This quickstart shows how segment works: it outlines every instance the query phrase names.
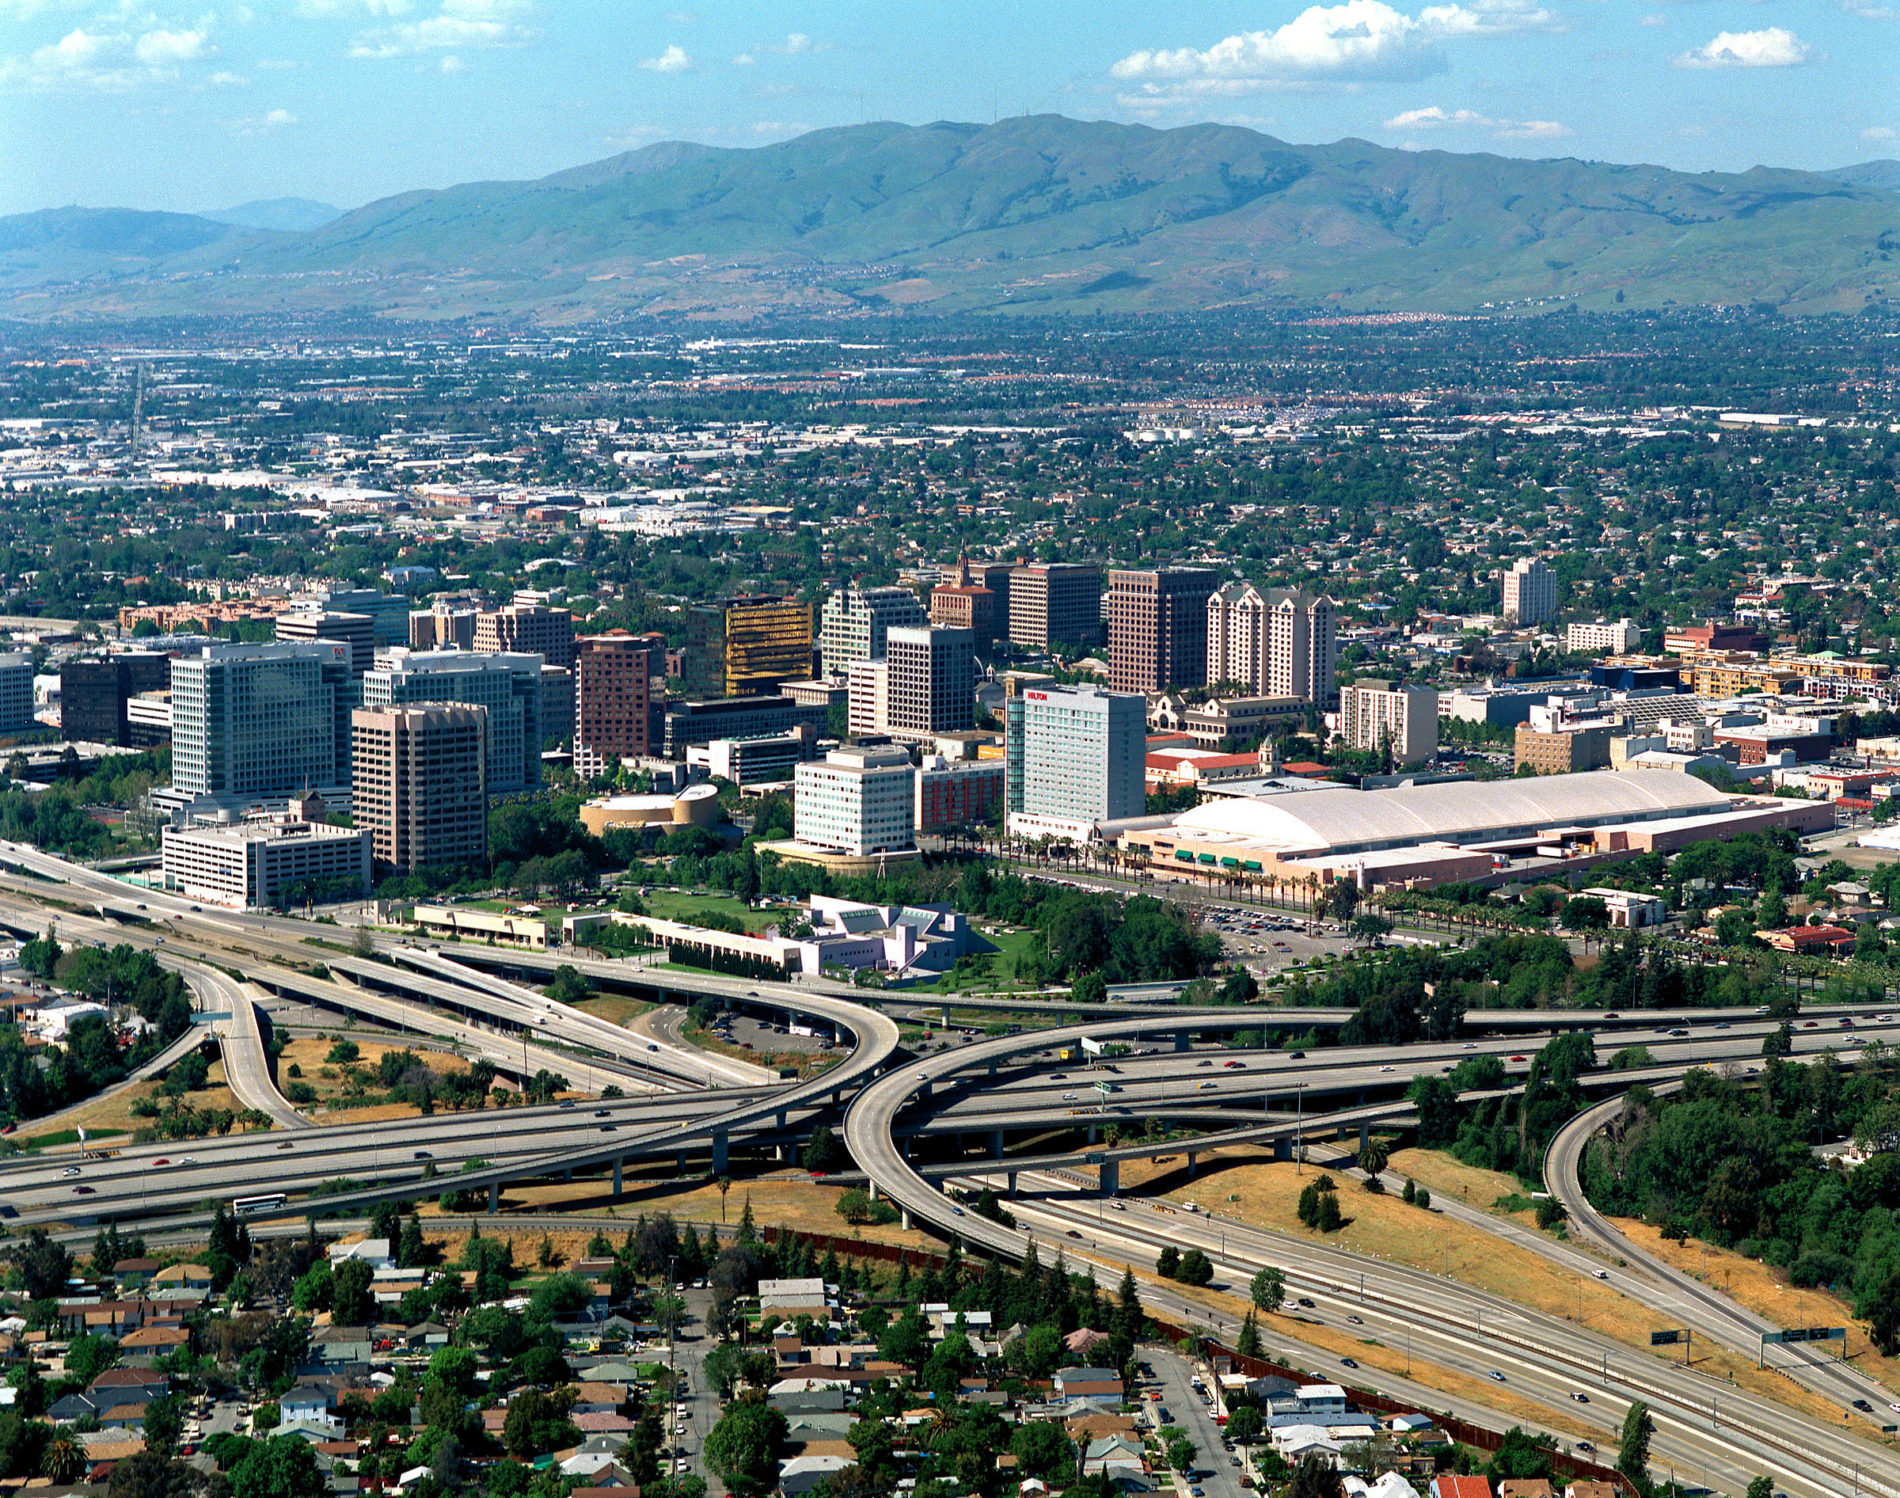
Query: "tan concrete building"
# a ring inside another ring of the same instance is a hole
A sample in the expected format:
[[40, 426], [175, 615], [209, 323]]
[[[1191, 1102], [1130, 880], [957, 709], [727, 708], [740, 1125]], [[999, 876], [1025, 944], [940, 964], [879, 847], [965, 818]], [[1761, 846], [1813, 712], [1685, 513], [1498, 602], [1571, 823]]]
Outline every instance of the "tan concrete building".
[[476, 705], [434, 704], [355, 709], [352, 715], [354, 775], [353, 812], [356, 826], [370, 830], [375, 863], [409, 872], [422, 867], [479, 864], [487, 859], [487, 709]]

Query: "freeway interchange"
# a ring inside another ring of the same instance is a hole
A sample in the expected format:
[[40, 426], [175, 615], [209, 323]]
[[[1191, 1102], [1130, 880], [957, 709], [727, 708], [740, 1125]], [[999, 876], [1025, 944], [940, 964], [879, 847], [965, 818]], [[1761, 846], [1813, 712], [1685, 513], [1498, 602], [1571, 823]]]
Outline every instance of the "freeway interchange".
[[[1764, 1472], [1788, 1493], [1900, 1492], [1900, 1459], [1882, 1437], [1894, 1396], [1870, 1377], [1802, 1347], [1774, 1347], [1768, 1366], [1842, 1414], [1831, 1424], [1611, 1338], [1444, 1277], [1234, 1222], [1167, 1214], [1136, 1198], [1102, 1211], [1125, 1161], [1258, 1142], [1285, 1156], [1310, 1132], [1341, 1133], [1408, 1118], [1405, 1086], [1478, 1053], [1497, 1054], [1512, 1088], [1550, 1031], [1589, 1025], [1604, 1050], [1640, 1043], [1650, 1054], [1642, 1069], [1588, 1073], [1582, 1083], [1600, 1097], [1552, 1141], [1546, 1179], [1569, 1211], [1575, 1242], [1560, 1243], [1485, 1214], [1440, 1204], [1580, 1275], [1614, 1273], [1618, 1290], [1701, 1338], [1754, 1356], [1771, 1323], [1642, 1251], [1590, 1208], [1577, 1181], [1582, 1148], [1635, 1083], [1666, 1089], [1692, 1067], [1756, 1068], [1770, 1021], [1734, 1013], [1470, 1015], [1474, 1030], [1512, 1032], [1504, 1039], [1298, 1053], [1207, 1047], [1207, 1039], [1262, 1026], [1261, 1010], [1045, 1003], [1050, 1018], [1090, 1015], [1089, 1022], [905, 1055], [896, 1021], [841, 984], [775, 983], [491, 948], [430, 949], [379, 935], [375, 958], [358, 956], [335, 926], [198, 908], [17, 846], [0, 845], [0, 924], [33, 935], [55, 915], [63, 940], [128, 941], [182, 972], [205, 1010], [218, 1010], [232, 1090], [274, 1120], [271, 1131], [117, 1150], [102, 1160], [49, 1155], [0, 1160], [0, 1198], [15, 1218], [81, 1232], [97, 1221], [191, 1224], [217, 1199], [284, 1193], [283, 1216], [352, 1210], [454, 1188], [487, 1193], [492, 1212], [509, 1183], [605, 1170], [618, 1197], [627, 1160], [705, 1161], [723, 1175], [735, 1139], [783, 1150], [818, 1123], [838, 1119], [863, 1179], [914, 1224], [1014, 1261], [1036, 1240], [1113, 1286], [1127, 1264], [1146, 1267], [1163, 1245], [1203, 1248], [1222, 1284], [1241, 1294], [1257, 1268], [1281, 1267], [1303, 1323], [1408, 1346], [1408, 1360], [1504, 1387], [1610, 1442], [1630, 1400], [1645, 1399], [1657, 1420], [1657, 1460], [1733, 1493]], [[276, 1090], [255, 1007], [269, 995], [319, 1006], [487, 1056], [512, 1076], [546, 1065], [626, 1096], [315, 1128]], [[530, 984], [564, 959], [599, 983], [667, 1001], [712, 997], [735, 1007], [802, 1016], [850, 1048], [826, 1069], [792, 1080], [696, 1049], [663, 1024], [634, 1031], [549, 1000]], [[1882, 1005], [1808, 1011], [1794, 1035], [1796, 1055], [1820, 1055], [1850, 1036], [1900, 1040], [1900, 1026]], [[1013, 1196], [1014, 1230], [971, 1215], [941, 1188], [947, 1180], [992, 1183]], [[1233, 1337], [1232, 1318], [1168, 1285], [1143, 1289], [1157, 1310]], [[1351, 1381], [1439, 1408], [1446, 1394], [1378, 1370], [1358, 1369]], [[1123, 1042], [1129, 1053], [1086, 1072], [1054, 1056], [1084, 1039]], [[1105, 1126], [1137, 1134], [1150, 1118], [1207, 1132], [1169, 1139], [1101, 1140]], [[1339, 1358], [1293, 1335], [1274, 1355], [1319, 1369]], [[1464, 1393], [1458, 1405], [1494, 1425], [1504, 1416]], [[1344, 1016], [1301, 1009], [1300, 1023], [1341, 1023]]]

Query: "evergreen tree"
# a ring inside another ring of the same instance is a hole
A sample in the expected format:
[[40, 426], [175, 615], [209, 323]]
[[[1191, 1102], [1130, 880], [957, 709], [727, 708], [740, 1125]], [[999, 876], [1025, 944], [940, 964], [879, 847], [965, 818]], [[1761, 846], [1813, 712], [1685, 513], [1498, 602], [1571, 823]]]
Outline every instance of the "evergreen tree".
[[1650, 1485], [1648, 1466], [1649, 1453], [1654, 1431], [1654, 1424], [1646, 1403], [1639, 1400], [1629, 1405], [1622, 1428], [1620, 1446], [1616, 1464], [1617, 1470], [1630, 1479], [1641, 1492], [1648, 1492]]
[[1131, 1267], [1125, 1267], [1124, 1274], [1118, 1288], [1116, 1330], [1131, 1343], [1140, 1341], [1147, 1320], [1139, 1298], [1137, 1284]]
[[1250, 1310], [1245, 1317], [1236, 1342], [1236, 1352], [1243, 1356], [1258, 1357], [1261, 1353], [1261, 1341], [1254, 1313]]

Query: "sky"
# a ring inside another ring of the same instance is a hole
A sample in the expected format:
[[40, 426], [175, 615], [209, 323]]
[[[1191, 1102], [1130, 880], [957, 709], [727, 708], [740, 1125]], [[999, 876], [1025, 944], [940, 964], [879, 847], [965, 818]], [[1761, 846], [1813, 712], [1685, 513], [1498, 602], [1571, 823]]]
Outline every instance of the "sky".
[[1167, 5], [1106, 0], [685, 0], [247, 0], [0, 0], [0, 214], [71, 204], [200, 212], [293, 195], [348, 208], [397, 192], [479, 179], [531, 177], [669, 138], [744, 148], [867, 119], [980, 121], [1043, 111], [1164, 127], [1219, 120], [1305, 143], [1355, 136], [1395, 147], [1646, 162], [1690, 170], [1740, 170], [1759, 164], [1817, 169], [1900, 155], [1900, 0], [1213, 0]]

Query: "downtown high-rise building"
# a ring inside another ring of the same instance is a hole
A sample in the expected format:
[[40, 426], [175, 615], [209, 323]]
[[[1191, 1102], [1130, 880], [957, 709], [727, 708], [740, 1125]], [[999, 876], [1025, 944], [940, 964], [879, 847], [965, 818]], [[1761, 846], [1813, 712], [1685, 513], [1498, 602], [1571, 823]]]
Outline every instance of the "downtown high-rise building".
[[783, 682], [809, 679], [813, 668], [813, 613], [809, 601], [774, 595], [743, 595], [691, 610], [685, 621], [686, 636], [681, 673], [688, 694], [737, 696], [775, 692]]
[[1102, 822], [1140, 816], [1145, 809], [1146, 698], [1140, 694], [1039, 683], [1021, 684], [1012, 677], [1005, 703], [1005, 803], [1012, 832], [1086, 837]]
[[833, 593], [826, 601], [821, 616], [819, 647], [823, 675], [842, 675], [853, 661], [883, 658], [887, 631], [893, 627], [919, 627], [929, 622], [925, 608], [912, 591], [901, 586], [843, 590]]
[[367, 708], [446, 703], [480, 706], [486, 710], [486, 783], [489, 794], [510, 794], [535, 789], [541, 782], [542, 661], [538, 655], [452, 651], [413, 652], [400, 647], [385, 651], [363, 681], [362, 705]]
[[573, 690], [574, 758], [576, 773], [587, 780], [611, 773], [623, 758], [645, 756], [656, 750], [653, 680], [665, 672], [664, 641], [660, 637], [613, 631], [600, 635], [582, 637], [575, 642]]
[[974, 728], [975, 667], [974, 636], [971, 630], [928, 625], [914, 628], [891, 628], [886, 635], [887, 699], [884, 729], [894, 736], [915, 742], [927, 742], [941, 735], [968, 731]]
[[1521, 625], [1531, 625], [1551, 619], [1556, 614], [1556, 575], [1541, 558], [1519, 558], [1503, 575], [1502, 610], [1506, 617]]
[[348, 785], [350, 776], [348, 714], [354, 697], [350, 646], [343, 642], [210, 645], [171, 661], [172, 725], [172, 791], [180, 797], [227, 797], [283, 795], [307, 788], [324, 789]]
[[355, 827], [371, 832], [373, 858], [378, 866], [410, 872], [427, 867], [457, 867], [487, 861], [487, 747], [491, 737], [487, 709], [479, 705], [438, 703], [424, 705], [364, 707], [351, 714], [354, 764], [353, 809]]
[[1095, 565], [1067, 563], [1036, 563], [1011, 569], [1006, 594], [1008, 637], [1014, 643], [1045, 647], [1057, 644], [1092, 646], [1101, 640], [1102, 572]]
[[1209, 569], [1170, 567], [1155, 569], [1126, 569], [1109, 572], [1108, 648], [1111, 690], [1123, 692], [1151, 692], [1204, 685], [1208, 663], [1209, 598], [1218, 586], [1218, 575]]
[[376, 647], [375, 622], [370, 615], [326, 610], [279, 614], [274, 621], [275, 638], [280, 641], [315, 643], [319, 641], [341, 641], [351, 645], [351, 674], [359, 679], [371, 668]]
[[547, 664], [567, 669], [573, 666], [576, 638], [570, 610], [534, 604], [513, 603], [494, 611], [477, 614], [474, 623], [472, 648], [477, 651], [509, 653], [539, 654]]

